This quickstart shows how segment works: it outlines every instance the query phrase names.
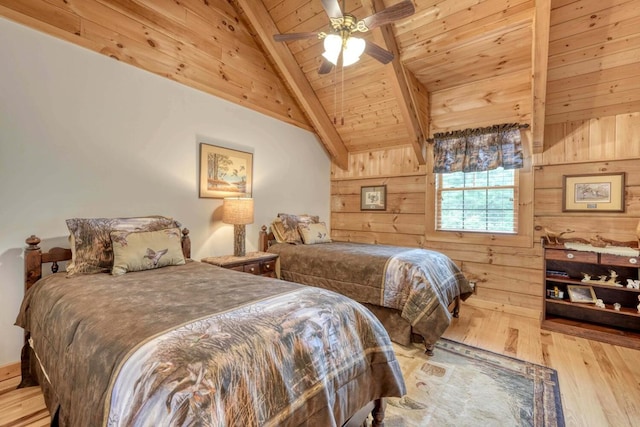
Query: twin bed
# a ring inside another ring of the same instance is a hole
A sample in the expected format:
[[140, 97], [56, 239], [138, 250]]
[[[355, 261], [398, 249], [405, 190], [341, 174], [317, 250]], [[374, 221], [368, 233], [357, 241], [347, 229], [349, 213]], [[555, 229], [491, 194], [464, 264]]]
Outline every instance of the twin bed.
[[[44, 253], [39, 249], [40, 238], [30, 236], [25, 254], [25, 296], [16, 324], [26, 330], [22, 359], [22, 387], [40, 383], [54, 426], [125, 425], [361, 426], [370, 412], [373, 426], [383, 425], [385, 397], [402, 396], [406, 390], [387, 330], [399, 318], [387, 319], [355, 302], [339, 286], [335, 291], [242, 273], [190, 260], [189, 232], [154, 220], [154, 229], [126, 228], [93, 235], [82, 226], [71, 232], [71, 249], [56, 248]], [[378, 287], [379, 299], [367, 297], [369, 288], [357, 288], [354, 295], [374, 310], [398, 311], [401, 321], [409, 323], [409, 330], [434, 340], [448, 324], [448, 302], [466, 293], [456, 289], [464, 282], [456, 274], [443, 282], [450, 283], [431, 292], [430, 301], [421, 301], [432, 277], [419, 273], [410, 263], [416, 252], [395, 257], [405, 277], [416, 276], [409, 288], [399, 279], [396, 289]], [[371, 256], [369, 281], [379, 279], [387, 262], [379, 261], [389, 252], [385, 248]], [[154, 241], [160, 244], [124, 261], [119, 252], [133, 250], [142, 235], [142, 248]], [[276, 250], [277, 245], [269, 249], [280, 253], [283, 277], [288, 278], [287, 246]], [[163, 247], [178, 234], [182, 256]], [[82, 254], [99, 261], [99, 265], [87, 267], [81, 263]], [[42, 264], [51, 263], [54, 273], [42, 278]], [[57, 272], [59, 262], [68, 261], [67, 272]], [[349, 258], [342, 256], [343, 268], [348, 269]], [[112, 275], [103, 270], [111, 264]]]
[[[369, 311], [342, 295], [289, 282], [247, 274], [189, 260], [189, 242], [187, 232], [182, 235], [183, 258], [163, 267], [157, 253], [171, 253], [171, 248], [145, 248], [143, 261], [153, 267], [123, 274], [84, 273], [120, 263], [117, 253], [110, 262], [106, 254], [135, 246], [133, 237], [148, 232], [130, 230], [125, 242], [113, 240], [111, 249], [103, 250], [110, 234], [101, 229], [99, 234], [72, 233], [72, 250], [58, 248], [42, 253], [37, 236], [29, 237], [25, 254], [25, 296], [16, 324], [24, 328], [26, 341], [22, 352], [23, 386], [40, 383], [54, 425], [69, 426], [199, 425], [240, 426], [361, 425], [371, 412], [374, 425], [383, 425], [384, 397], [404, 395], [406, 387], [387, 332]], [[51, 263], [55, 272], [62, 261], [68, 261], [67, 270], [42, 277], [42, 263]], [[97, 265], [85, 266], [79, 260], [87, 246], [93, 251], [88, 260], [101, 260]], [[175, 239], [175, 229], [148, 231], [165, 239]], [[134, 260], [124, 265], [133, 269]]]
[[[325, 234], [322, 223], [317, 222], [317, 217], [280, 214], [284, 220], [272, 222], [272, 232], [268, 233], [266, 225], [261, 228], [259, 246], [262, 251], [279, 254], [280, 275], [285, 280], [331, 290], [347, 296], [363, 304], [381, 320], [393, 341], [407, 346], [413, 341], [423, 341], [427, 354], [432, 354], [436, 342], [459, 312], [460, 300], [466, 300], [474, 291], [456, 264], [447, 256], [439, 252], [424, 249], [346, 242], [332, 242]], [[293, 231], [297, 227], [302, 234], [299, 240]], [[313, 230], [311, 235], [303, 235], [307, 230]]]

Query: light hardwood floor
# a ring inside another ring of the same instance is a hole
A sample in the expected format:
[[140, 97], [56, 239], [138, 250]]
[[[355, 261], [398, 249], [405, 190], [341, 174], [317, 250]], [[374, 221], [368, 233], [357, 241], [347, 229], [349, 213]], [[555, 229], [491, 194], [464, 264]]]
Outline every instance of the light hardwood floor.
[[[611, 345], [557, 333], [540, 330], [538, 320], [463, 305], [460, 316], [446, 332], [443, 337], [553, 368], [558, 372], [566, 426], [620, 427], [640, 426], [640, 351]], [[0, 427], [11, 426], [43, 426], [48, 424], [49, 418], [38, 388], [13, 390], [18, 383], [18, 378], [0, 382]]]

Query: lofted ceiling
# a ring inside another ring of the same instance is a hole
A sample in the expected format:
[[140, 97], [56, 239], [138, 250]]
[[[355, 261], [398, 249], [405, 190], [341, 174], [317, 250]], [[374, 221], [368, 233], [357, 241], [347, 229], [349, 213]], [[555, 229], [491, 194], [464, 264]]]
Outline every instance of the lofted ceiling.
[[530, 146], [533, 153], [543, 152], [545, 124], [573, 128], [582, 121], [621, 114], [640, 114], [640, 0], [411, 0], [416, 9], [413, 15], [358, 35], [394, 53], [394, 60], [385, 65], [364, 54], [357, 64], [320, 75], [322, 41], [314, 38], [278, 43], [273, 40], [273, 34], [328, 31], [330, 27], [323, 3], [339, 1], [342, 11], [361, 19], [404, 0], [20, 0], [0, 0], [0, 15], [84, 47], [315, 132], [335, 163], [342, 168], [348, 168], [348, 154], [395, 147], [411, 148], [419, 164], [425, 163], [426, 140], [435, 133], [516, 122], [530, 125]]
[[[640, 1], [608, 0], [545, 0], [414, 0], [415, 14], [364, 34], [366, 38], [397, 54], [392, 64], [384, 65], [365, 55], [355, 64], [325, 75], [318, 74], [323, 48], [321, 40], [312, 39], [275, 43], [271, 36], [276, 33], [328, 31], [328, 19], [320, 0], [237, 0], [258, 39], [297, 98], [303, 98], [302, 107], [323, 143], [338, 164], [344, 166], [346, 153], [411, 144], [420, 163], [424, 162], [424, 140], [434, 133], [517, 121], [532, 126], [532, 152], [541, 152], [545, 121], [555, 123], [640, 111], [640, 31]], [[361, 19], [401, 0], [340, 0], [343, 10]]]
[[[339, 157], [341, 144], [350, 152], [412, 144], [420, 163], [424, 162], [424, 144], [428, 135], [438, 132], [510, 122], [530, 123], [532, 110], [532, 57], [534, 2], [530, 0], [496, 1], [415, 1], [414, 15], [363, 34], [365, 38], [395, 53], [394, 61], [386, 66], [366, 55], [356, 64], [322, 76], [318, 73], [323, 51], [322, 40], [312, 39], [288, 42], [283, 46], [273, 41], [271, 35], [276, 32], [284, 33], [318, 31], [327, 31], [328, 19], [320, 0], [264, 0], [262, 5], [252, 0], [240, 0], [240, 4], [261, 42], [290, 84], [297, 84], [286, 71], [287, 67], [299, 68], [312, 91], [302, 93], [297, 97], [317, 97], [321, 108], [313, 109], [303, 107], [315, 128], [323, 125], [318, 116], [330, 117], [329, 123], [337, 132], [336, 140], [320, 137], [333, 155]], [[343, 11], [361, 19], [399, 2], [395, 0], [380, 1], [346, 0]], [[295, 64], [288, 64], [287, 47]]]

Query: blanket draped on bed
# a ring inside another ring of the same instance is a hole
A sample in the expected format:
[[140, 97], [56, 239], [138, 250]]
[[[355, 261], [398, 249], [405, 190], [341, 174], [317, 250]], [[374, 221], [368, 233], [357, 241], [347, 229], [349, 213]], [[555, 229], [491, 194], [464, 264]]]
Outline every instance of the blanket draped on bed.
[[447, 306], [458, 296], [465, 299], [471, 294], [472, 290], [463, 274], [452, 260], [441, 252], [385, 245], [375, 245], [345, 242], [335, 242], [313, 245], [294, 245], [282, 243], [270, 246], [269, 251], [280, 255], [282, 277], [287, 280], [333, 290], [363, 303], [399, 310], [403, 319], [410, 323], [414, 332], [421, 335], [429, 343], [434, 344], [450, 324], [452, 318]]
[[33, 349], [48, 380], [44, 387], [46, 403], [53, 414], [59, 408], [59, 424], [72, 426], [129, 425], [170, 425], [204, 421], [203, 425], [301, 425], [311, 420], [321, 425], [338, 425], [368, 401], [385, 396], [399, 396], [404, 393], [404, 383], [386, 333], [365, 309], [340, 295], [322, 292], [291, 283], [232, 271], [191, 261], [185, 265], [117, 276], [98, 274], [67, 278], [61, 273], [46, 277], [33, 286], [26, 295], [16, 323], [31, 333]]

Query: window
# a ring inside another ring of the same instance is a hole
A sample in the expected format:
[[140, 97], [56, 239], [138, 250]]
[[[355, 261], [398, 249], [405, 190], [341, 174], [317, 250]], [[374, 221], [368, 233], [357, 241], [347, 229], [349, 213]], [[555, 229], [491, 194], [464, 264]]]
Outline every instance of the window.
[[518, 172], [514, 169], [506, 170], [500, 168], [492, 170], [477, 172], [460, 172], [436, 174], [436, 230], [449, 231], [469, 231], [499, 233], [517, 233], [518, 208]]

